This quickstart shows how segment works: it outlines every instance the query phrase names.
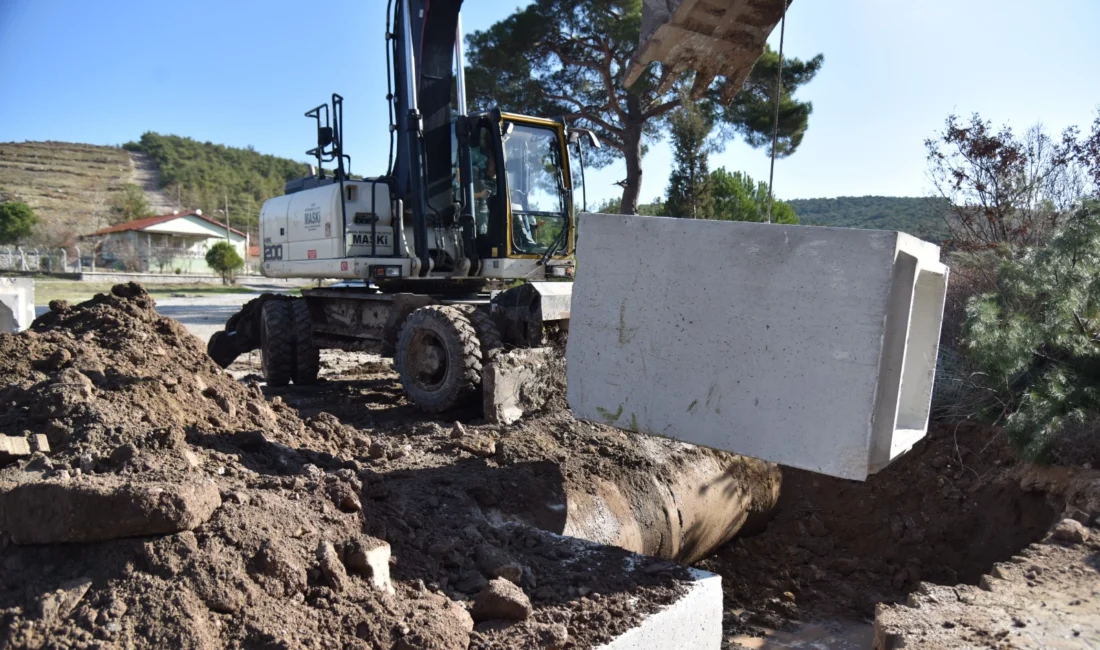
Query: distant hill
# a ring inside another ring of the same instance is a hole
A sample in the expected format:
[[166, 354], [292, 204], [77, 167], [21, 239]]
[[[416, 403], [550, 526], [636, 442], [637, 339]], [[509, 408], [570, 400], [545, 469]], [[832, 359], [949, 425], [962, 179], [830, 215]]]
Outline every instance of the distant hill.
[[105, 224], [111, 198], [131, 179], [132, 168], [129, 154], [121, 148], [47, 141], [43, 142], [0, 143], [0, 200], [17, 200], [27, 203], [35, 210], [40, 222], [31, 245], [59, 246], [73, 244], [77, 235], [92, 231]]
[[309, 171], [307, 164], [280, 157], [258, 153], [253, 148], [238, 148], [198, 141], [191, 138], [145, 132], [138, 141], [126, 143], [123, 148], [148, 155], [159, 166], [159, 183], [161, 192], [171, 200], [176, 199], [184, 209], [200, 208], [208, 215], [217, 215], [228, 198], [231, 221], [235, 227], [255, 229], [260, 207], [266, 199], [283, 194], [285, 181], [307, 175]]
[[946, 237], [946, 231], [942, 221], [935, 209], [938, 199], [922, 197], [898, 197], [865, 196], [812, 199], [800, 199], [787, 201], [794, 209], [803, 224], [841, 227], [898, 230], [929, 240], [938, 240]]

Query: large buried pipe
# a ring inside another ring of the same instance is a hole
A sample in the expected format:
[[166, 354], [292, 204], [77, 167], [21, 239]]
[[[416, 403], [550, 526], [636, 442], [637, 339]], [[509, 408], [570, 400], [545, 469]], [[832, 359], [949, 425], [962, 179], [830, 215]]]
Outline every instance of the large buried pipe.
[[[537, 462], [525, 466], [522, 489], [503, 487], [488, 517], [522, 521], [555, 533], [620, 547], [633, 552], [689, 563], [704, 558], [740, 531], [766, 519], [776, 505], [780, 491], [781, 473], [776, 464], [641, 434], [626, 434], [630, 448], [628, 459], [613, 459], [606, 465], [585, 462], [573, 456], [557, 462]], [[568, 454], [592, 454], [591, 448], [563, 450]]]

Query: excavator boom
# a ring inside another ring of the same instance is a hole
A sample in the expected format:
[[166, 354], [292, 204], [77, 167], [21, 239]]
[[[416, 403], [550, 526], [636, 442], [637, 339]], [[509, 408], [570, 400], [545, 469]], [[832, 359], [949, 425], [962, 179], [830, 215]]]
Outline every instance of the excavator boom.
[[629, 87], [642, 75], [649, 64], [658, 60], [664, 67], [661, 84], [667, 86], [682, 72], [694, 70], [696, 75], [692, 95], [699, 96], [718, 75], [726, 78], [722, 101], [729, 103], [743, 85], [754, 65], [765, 49], [768, 36], [782, 18], [787, 0], [644, 0], [640, 43], [627, 69], [625, 85]]

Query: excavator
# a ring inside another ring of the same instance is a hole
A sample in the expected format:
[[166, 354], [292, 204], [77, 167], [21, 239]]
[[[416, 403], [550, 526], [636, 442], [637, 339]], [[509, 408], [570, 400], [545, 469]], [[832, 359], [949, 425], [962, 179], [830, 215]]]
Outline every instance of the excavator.
[[[284, 195], [267, 200], [261, 208], [262, 272], [267, 278], [338, 279], [337, 285], [302, 290], [302, 298], [264, 296], [245, 305], [208, 343], [208, 352], [223, 368], [244, 352], [261, 349], [263, 375], [269, 385], [310, 384], [318, 380], [318, 349], [373, 350], [392, 356], [408, 399], [425, 412], [437, 413], [461, 406], [479, 395], [482, 368], [500, 348], [541, 346], [549, 331], [568, 328], [578, 205], [573, 179], [583, 172], [584, 149], [601, 146], [596, 135], [554, 116], [527, 116], [500, 109], [468, 111], [462, 59], [461, 0], [391, 0], [387, 13], [387, 64], [390, 72], [391, 166], [385, 176], [354, 178], [343, 146], [343, 99], [338, 95], [304, 114], [315, 123], [316, 145], [306, 153], [317, 161], [312, 175], [287, 182]], [[641, 40], [624, 78], [631, 85], [653, 62], [661, 63], [665, 83], [687, 70], [695, 71], [695, 92], [707, 88], [717, 74], [726, 77], [727, 101], [741, 87], [786, 8], [784, 0], [644, 0]]]

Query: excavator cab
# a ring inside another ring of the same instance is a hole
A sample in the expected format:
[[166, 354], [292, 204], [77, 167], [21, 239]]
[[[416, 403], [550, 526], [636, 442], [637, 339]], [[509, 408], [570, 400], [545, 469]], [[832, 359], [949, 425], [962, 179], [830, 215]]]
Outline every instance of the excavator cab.
[[[494, 111], [456, 119], [453, 154], [454, 176], [453, 196], [455, 204], [463, 205], [468, 195], [478, 258], [490, 263], [505, 260], [568, 260], [572, 254], [572, 236], [576, 217], [566, 131], [563, 122]], [[562, 267], [563, 276], [572, 267]], [[471, 179], [464, 185], [463, 178]]]

